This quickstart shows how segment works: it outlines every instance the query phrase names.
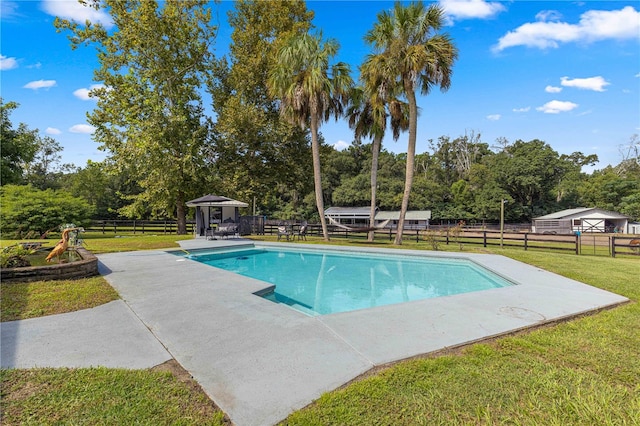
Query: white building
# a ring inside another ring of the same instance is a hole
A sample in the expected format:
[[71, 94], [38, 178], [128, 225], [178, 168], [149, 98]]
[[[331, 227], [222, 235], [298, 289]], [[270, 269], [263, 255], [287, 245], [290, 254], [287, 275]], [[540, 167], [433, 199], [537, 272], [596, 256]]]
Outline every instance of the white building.
[[569, 234], [578, 232], [585, 233], [630, 233], [628, 217], [619, 213], [612, 212], [597, 208], [577, 208], [564, 210], [533, 219], [532, 232], [536, 233], [557, 234]]
[[[370, 207], [331, 207], [325, 210], [325, 217], [330, 218], [343, 225], [356, 226], [369, 226]], [[427, 229], [431, 218], [431, 210], [406, 212], [404, 229]], [[390, 221], [385, 228], [396, 228], [399, 220], [400, 211], [378, 211], [376, 208], [375, 223], [377, 225], [388, 220]]]

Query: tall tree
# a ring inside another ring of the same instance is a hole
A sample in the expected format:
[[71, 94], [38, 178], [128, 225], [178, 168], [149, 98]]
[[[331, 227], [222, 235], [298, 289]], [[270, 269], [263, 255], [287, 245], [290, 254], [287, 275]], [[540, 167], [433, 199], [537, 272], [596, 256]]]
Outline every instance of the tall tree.
[[211, 59], [210, 45], [215, 38], [215, 28], [210, 25], [211, 18], [207, 0], [167, 0], [160, 6], [156, 0], [88, 0], [83, 4], [96, 9], [104, 8], [111, 16], [116, 28], [110, 31], [101, 24], [81, 23], [56, 18], [55, 25], [59, 30], [66, 29], [71, 31], [70, 40], [73, 48], [95, 42], [101, 67], [94, 72], [94, 79], [104, 84], [103, 88], [93, 90], [93, 95], [98, 98], [97, 108], [88, 115], [90, 123], [96, 127], [94, 139], [110, 152], [114, 164], [118, 170], [129, 170], [133, 179], [137, 180], [144, 191], [134, 197], [134, 203], [127, 208], [132, 211], [140, 209], [141, 205], [149, 206], [154, 216], [177, 217], [179, 234], [186, 233], [186, 199], [198, 195], [193, 192], [202, 178], [201, 153], [207, 134], [204, 122], [200, 90]]
[[378, 19], [373, 28], [365, 35], [365, 40], [374, 47], [374, 53], [366, 59], [384, 77], [378, 81], [390, 82], [401, 90], [409, 105], [409, 125], [405, 185], [397, 234], [394, 243], [398, 245], [402, 244], [402, 231], [409, 202], [413, 179], [418, 115], [416, 92], [418, 88], [422, 94], [428, 94], [434, 85], [439, 85], [442, 91], [446, 91], [450, 87], [453, 64], [457, 58], [458, 52], [451, 39], [446, 33], [437, 33], [444, 24], [444, 10], [435, 4], [427, 7], [421, 2], [415, 2], [404, 6], [401, 2], [396, 2], [392, 11], [384, 11], [378, 14]]
[[269, 91], [272, 96], [280, 100], [280, 112], [283, 117], [303, 128], [308, 128], [311, 133], [315, 196], [318, 211], [323, 231], [324, 239], [328, 242], [329, 238], [324, 211], [320, 156], [320, 146], [318, 134], [321, 123], [328, 120], [332, 115], [337, 119], [342, 113], [351, 87], [353, 83], [349, 74], [350, 70], [347, 64], [340, 62], [330, 65], [330, 61], [337, 53], [339, 46], [333, 39], [323, 42], [321, 34], [315, 35], [306, 34], [291, 36], [278, 52], [278, 59], [269, 74]]
[[[369, 68], [369, 63], [365, 62], [361, 68], [361, 77], [365, 80], [370, 79], [366, 89], [362, 87], [355, 87], [352, 91], [348, 108], [346, 113], [349, 121], [349, 125], [354, 131], [357, 141], [363, 137], [372, 137], [372, 156], [370, 180], [371, 189], [370, 212], [369, 224], [372, 228], [375, 223], [378, 163], [383, 138], [386, 132], [387, 118], [391, 115], [391, 124], [394, 140], [398, 140], [401, 130], [408, 130], [408, 105], [380, 90], [371, 92], [371, 87], [380, 87], [381, 85], [373, 80], [379, 77], [376, 71]], [[369, 231], [368, 236], [368, 241], [374, 241], [374, 231]]]
[[235, 2], [233, 11], [229, 12], [229, 22], [233, 28], [228, 65], [226, 60], [220, 62], [213, 74], [214, 79], [209, 83], [217, 118], [214, 126], [216, 158], [216, 165], [227, 190], [248, 201], [255, 199], [263, 208], [276, 187], [281, 185], [293, 193], [304, 193], [310, 189], [310, 179], [304, 179], [304, 173], [310, 168], [308, 133], [280, 118], [276, 101], [268, 95], [267, 82], [268, 72], [275, 62], [278, 49], [290, 35], [308, 32], [313, 13], [307, 10], [304, 2], [294, 1], [271, 2], [240, 0]]
[[26, 165], [31, 162], [34, 158], [38, 149], [38, 139], [37, 130], [30, 130], [25, 124], [21, 123], [17, 129], [14, 128], [9, 116], [19, 105], [15, 102], [10, 102], [4, 103], [0, 97], [0, 151], [1, 155], [0, 172], [0, 181], [1, 185], [14, 184], [22, 184]]
[[488, 159], [488, 164], [495, 175], [498, 185], [507, 192], [521, 211], [518, 220], [529, 221], [534, 217], [555, 211], [555, 188], [565, 172], [561, 166], [558, 153], [543, 141], [537, 140], [526, 142], [519, 140], [501, 152]]
[[38, 147], [33, 159], [26, 167], [26, 174], [25, 178], [28, 183], [39, 189], [44, 190], [49, 188], [58, 190], [61, 184], [62, 171], [70, 169], [70, 165], [60, 166], [60, 160], [61, 158], [60, 153], [63, 149], [61, 145], [54, 139], [48, 136], [43, 137], [37, 136]]

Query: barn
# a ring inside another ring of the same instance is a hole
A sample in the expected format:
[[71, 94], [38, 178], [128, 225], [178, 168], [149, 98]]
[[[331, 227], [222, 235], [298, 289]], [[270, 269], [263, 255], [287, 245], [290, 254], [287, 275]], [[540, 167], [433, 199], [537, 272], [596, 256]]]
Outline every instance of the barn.
[[[330, 207], [325, 210], [325, 217], [330, 218], [336, 222], [345, 225], [352, 225], [364, 226], [368, 225], [370, 216], [370, 207]], [[419, 211], [406, 211], [405, 222], [405, 229], [427, 229], [431, 218], [431, 210]], [[375, 224], [378, 225], [388, 220], [387, 228], [396, 228], [399, 220], [400, 211], [379, 211], [376, 208]]]
[[532, 230], [535, 233], [550, 234], [569, 234], [578, 232], [583, 233], [629, 233], [629, 217], [616, 212], [612, 212], [597, 208], [574, 208], [560, 211], [533, 219]]

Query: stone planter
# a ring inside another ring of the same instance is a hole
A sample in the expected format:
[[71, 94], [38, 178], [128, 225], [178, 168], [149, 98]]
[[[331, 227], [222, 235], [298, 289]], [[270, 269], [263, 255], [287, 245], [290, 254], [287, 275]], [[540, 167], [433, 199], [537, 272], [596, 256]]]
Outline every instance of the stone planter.
[[26, 282], [44, 280], [57, 280], [83, 278], [98, 275], [98, 259], [92, 253], [81, 247], [73, 248], [82, 259], [71, 263], [54, 264], [42, 266], [36, 266], [17, 268], [4, 268], [0, 270], [0, 279], [4, 282]]

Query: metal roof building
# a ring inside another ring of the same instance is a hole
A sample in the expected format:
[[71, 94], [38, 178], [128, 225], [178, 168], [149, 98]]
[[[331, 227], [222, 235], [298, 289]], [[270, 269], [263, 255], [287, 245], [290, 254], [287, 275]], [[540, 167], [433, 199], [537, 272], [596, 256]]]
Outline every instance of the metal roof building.
[[561, 234], [568, 234], [577, 232], [614, 233], [629, 233], [629, 217], [616, 212], [612, 212], [597, 208], [574, 208], [560, 211], [539, 217], [533, 219], [532, 231], [536, 233]]
[[[325, 217], [329, 217], [341, 224], [348, 225], [367, 225], [369, 221], [370, 211], [370, 207], [331, 207], [325, 210]], [[426, 210], [424, 211], [407, 211], [405, 218], [405, 229], [427, 229], [431, 216], [431, 211]], [[375, 224], [379, 224], [387, 220], [390, 220], [386, 228], [396, 228], [399, 220], [400, 211], [378, 211], [376, 208]]]

